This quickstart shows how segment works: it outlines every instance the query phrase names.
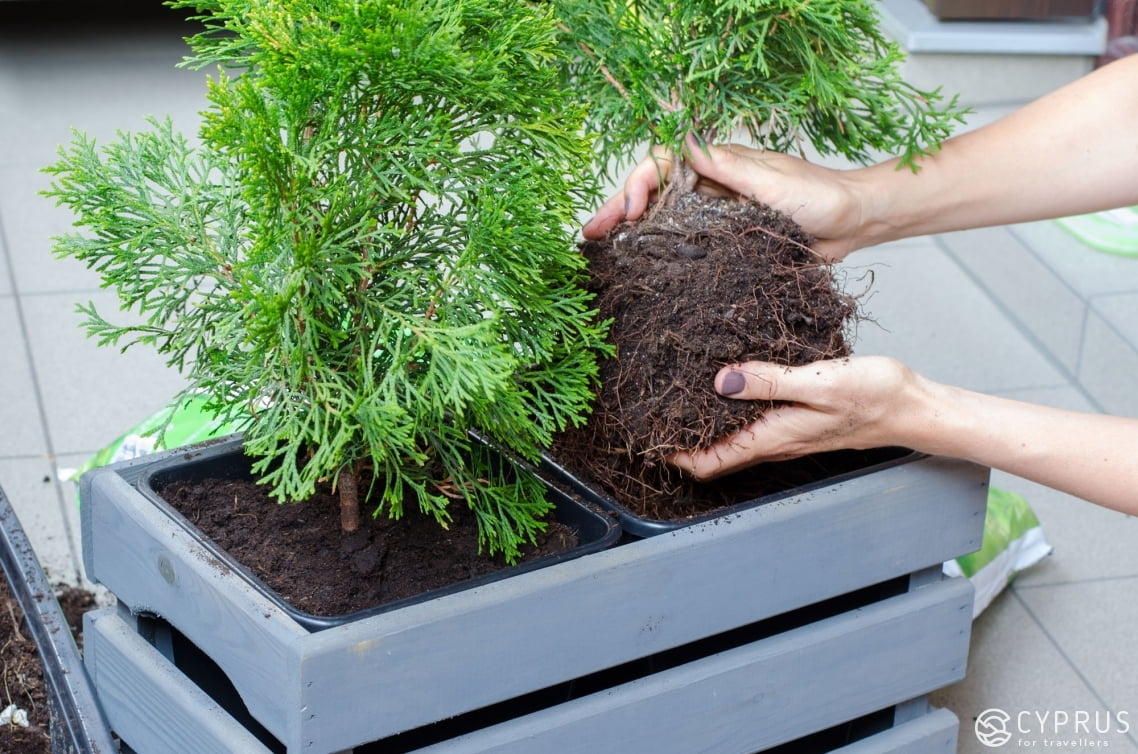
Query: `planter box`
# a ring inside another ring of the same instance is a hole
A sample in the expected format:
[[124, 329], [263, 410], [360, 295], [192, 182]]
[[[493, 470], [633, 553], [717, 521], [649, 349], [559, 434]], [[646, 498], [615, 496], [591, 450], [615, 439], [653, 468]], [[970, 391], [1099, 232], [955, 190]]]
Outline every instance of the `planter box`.
[[[533, 700], [523, 698], [354, 749], [355, 754], [410, 752], [522, 754], [551, 754], [652, 752], [656, 754], [690, 754], [697, 751], [750, 753], [781, 746], [784, 751], [893, 752], [954, 752], [958, 722], [952, 713], [930, 710], [920, 695], [961, 678], [967, 661], [971, 592], [966, 580], [948, 580], [736, 646], [726, 639], [655, 656], [627, 674], [640, 676], [608, 687], [602, 679], [582, 679], [605, 688], [531, 711]], [[326, 747], [283, 747], [245, 719], [245, 711], [223, 703], [204, 689], [218, 686], [192, 659], [180, 664], [143, 638], [135, 617], [108, 610], [90, 614], [85, 634], [99, 691], [124, 739], [148, 754], [200, 751], [260, 754], [288, 751], [334, 751]], [[376, 710], [378, 694], [352, 702], [341, 699], [363, 717]], [[860, 726], [865, 737], [846, 744], [850, 728]], [[879, 706], [916, 696], [909, 705]], [[563, 684], [557, 694], [570, 695]]]
[[[147, 754], [188, 751], [301, 752], [377, 751], [626, 752], [635, 732], [638, 750], [680, 754], [701, 750], [750, 754], [872, 715], [890, 717], [885, 729], [852, 746], [871, 751], [933, 750], [929, 740], [955, 742], [955, 722], [921, 707], [923, 696], [964, 676], [973, 596], [967, 581], [940, 581], [941, 562], [979, 548], [983, 527], [988, 470], [963, 462], [918, 455], [901, 464], [683, 528], [323, 630], [305, 627], [198, 544], [137, 490], [141, 464], [131, 463], [92, 472], [82, 480], [82, 520], [86, 571], [118, 596], [121, 610], [89, 615], [87, 663], [113, 728], [132, 747]], [[880, 734], [897, 746], [865, 749]], [[223, 699], [239, 698], [239, 710]]]
[[[791, 487], [788, 482], [784, 489], [696, 516], [674, 519], [654, 519], [638, 515], [573, 471], [562, 466], [551, 456], [543, 456], [540, 471], [557, 486], [567, 489], [617, 516], [623, 532], [634, 537], [644, 538], [670, 532], [680, 528], [731, 516], [747, 509], [776, 502], [787, 497], [799, 496], [893, 467], [921, 459], [922, 455], [903, 448], [879, 448], [863, 451], [837, 451], [812, 457], [819, 468], [827, 469], [828, 476], [813, 482]], [[780, 463], [768, 463], [738, 473], [755, 476], [781, 474], [785, 467]], [[790, 474], [801, 479], [803, 473], [800, 469]], [[821, 471], [812, 476], [822, 476]]]
[[1011, 20], [1057, 18], [1091, 18], [1095, 11], [1095, 0], [924, 0], [937, 18], [943, 20]]
[[4, 492], [0, 489], [0, 562], [12, 594], [23, 610], [26, 627], [36, 644], [42, 665], [50, 712], [50, 734], [53, 754], [109, 754], [118, 750], [98, 703], [67, 621], [17, 516]]

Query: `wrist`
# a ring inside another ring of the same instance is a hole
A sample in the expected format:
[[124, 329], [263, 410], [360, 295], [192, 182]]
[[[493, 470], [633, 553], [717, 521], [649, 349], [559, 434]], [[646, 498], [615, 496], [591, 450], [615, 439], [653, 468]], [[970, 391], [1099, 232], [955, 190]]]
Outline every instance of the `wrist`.
[[948, 210], [943, 189], [935, 186], [940, 182], [939, 165], [935, 155], [929, 155], [917, 162], [917, 170], [901, 164], [898, 158], [863, 168], [853, 170], [848, 173], [848, 190], [852, 192], [860, 212], [853, 238], [857, 249], [941, 230], [938, 215]]
[[890, 444], [898, 445], [929, 454], [961, 457], [966, 450], [960, 446], [960, 438], [971, 436], [967, 425], [970, 415], [961, 398], [962, 391], [957, 388], [937, 383], [911, 370], [908, 377], [900, 391], [900, 399], [890, 417]]
[[915, 427], [912, 433], [914, 449], [934, 455], [963, 459], [990, 465], [991, 461], [986, 457], [996, 449], [991, 445], [993, 425], [998, 424], [988, 405], [989, 397], [959, 387], [944, 385], [926, 380], [921, 403], [925, 419], [922, 425]]

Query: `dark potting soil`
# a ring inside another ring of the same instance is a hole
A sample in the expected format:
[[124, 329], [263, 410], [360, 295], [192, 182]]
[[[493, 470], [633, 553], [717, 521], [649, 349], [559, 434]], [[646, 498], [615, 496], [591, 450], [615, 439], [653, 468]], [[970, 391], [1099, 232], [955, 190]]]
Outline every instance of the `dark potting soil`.
[[[675, 451], [700, 449], [758, 420], [771, 402], [731, 400], [714, 392], [713, 379], [720, 366], [754, 359], [793, 366], [851, 354], [847, 335], [857, 318], [856, 300], [842, 292], [831, 270], [810, 248], [814, 240], [787, 216], [756, 203], [689, 193], [639, 221], [619, 226], [603, 241], [583, 245], [600, 317], [612, 320], [610, 338], [618, 354], [602, 363], [600, 396], [587, 424], [559, 435], [552, 452], [563, 465], [598, 485], [636, 515], [665, 520], [696, 515], [762, 493], [766, 485], [749, 473], [745, 491], [732, 479], [705, 486], [682, 477], [664, 460]], [[818, 479], [817, 460], [790, 464], [786, 473]]]
[[[50, 754], [52, 750], [50, 732], [50, 712], [42, 665], [35, 643], [27, 631], [22, 608], [9, 591], [6, 580], [0, 578], [0, 710], [14, 704], [28, 713], [29, 727], [23, 727], [14, 723], [0, 726], [0, 752], [7, 754]], [[68, 586], [57, 596], [75, 639], [81, 642], [82, 614], [95, 606], [94, 595], [84, 590]]]
[[[161, 488], [161, 496], [214, 542], [297, 610], [316, 616], [340, 616], [413, 597], [507, 567], [503, 558], [479, 554], [475, 518], [467, 506], [458, 504], [451, 507], [453, 519], [446, 528], [410, 506], [399, 520], [365, 515], [358, 531], [347, 536], [340, 530], [339, 499], [327, 489], [300, 503], [276, 503], [266, 487], [244, 479], [173, 480]], [[522, 562], [565, 551], [579, 543], [573, 528], [551, 520], [535, 546], [524, 546]]]

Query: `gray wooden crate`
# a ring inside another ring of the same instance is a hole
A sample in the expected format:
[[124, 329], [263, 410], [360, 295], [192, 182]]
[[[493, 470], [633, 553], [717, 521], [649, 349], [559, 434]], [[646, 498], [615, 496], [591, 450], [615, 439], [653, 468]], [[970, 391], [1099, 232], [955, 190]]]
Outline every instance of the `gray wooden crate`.
[[[566, 754], [583, 751], [599, 754], [651, 751], [655, 754], [750, 754], [898, 703], [961, 679], [967, 660], [972, 590], [966, 580], [946, 580], [718, 653], [420, 749], [423, 754]], [[88, 665], [113, 728], [136, 750], [152, 754], [198, 752], [269, 752], [157, 650], [139, 636], [128, 617], [108, 609], [88, 615], [85, 631]], [[956, 717], [926, 708], [927, 714], [914, 716], [890, 730], [839, 750], [851, 754], [951, 751], [955, 741]], [[329, 752], [315, 743], [288, 751]]]
[[[581, 677], [926, 568], [979, 548], [983, 529], [987, 470], [965, 462], [922, 456], [911, 462], [719, 519], [323, 631], [311, 633], [218, 563], [139, 495], [113, 466], [85, 476], [82, 515], [86, 572], [133, 610], [158, 614], [213, 659], [236, 688], [253, 717], [292, 752], [336, 752]], [[918, 643], [919, 632], [897, 643]]]

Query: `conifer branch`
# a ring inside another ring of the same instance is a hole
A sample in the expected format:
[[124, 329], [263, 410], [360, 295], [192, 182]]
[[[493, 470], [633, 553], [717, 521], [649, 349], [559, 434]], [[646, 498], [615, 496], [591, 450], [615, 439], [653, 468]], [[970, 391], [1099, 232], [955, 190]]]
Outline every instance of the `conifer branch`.
[[[173, 0], [172, 6], [196, 9], [203, 30], [190, 38], [189, 67], [215, 68], [196, 148], [164, 120], [98, 148], [81, 133], [60, 154], [47, 195], [73, 210], [81, 233], [56, 239], [55, 251], [95, 268], [144, 323], [114, 325], [87, 307], [88, 332], [107, 344], [152, 345], [219, 411], [246, 419], [245, 445], [257, 472], [280, 501], [304, 499], [321, 479], [335, 480], [344, 506], [344, 529], [358, 525], [360, 511], [352, 500], [369, 488], [376, 513], [397, 516], [408, 503], [446, 523], [448, 504], [467, 504], [476, 512], [483, 548], [513, 560], [540, 529], [550, 506], [535, 478], [506, 470], [470, 437], [471, 428], [523, 458], [535, 461], [554, 433], [582, 419], [591, 402], [604, 335], [583, 288], [583, 260], [575, 248], [573, 219], [599, 195], [580, 99], [558, 78], [563, 67], [552, 10], [525, 0], [451, 0], [443, 4], [396, 0], [327, 0], [316, 6], [284, 0]], [[374, 484], [360, 483], [362, 468], [374, 469]], [[450, 500], [440, 489], [458, 491], [463, 500]]]
[[[605, 164], [618, 166], [630, 158], [630, 145], [651, 141], [680, 154], [690, 132], [704, 144], [742, 129], [757, 146], [789, 152], [808, 140], [821, 155], [839, 154], [855, 161], [867, 161], [875, 151], [900, 152], [903, 164], [916, 169], [916, 159], [936, 149], [965, 111], [938, 91], [922, 91], [903, 80], [897, 68], [904, 54], [881, 30], [873, 0], [753, 0], [745, 3], [714, 0], [554, 0], [565, 48], [587, 52], [575, 57], [565, 73], [591, 105], [589, 116]], [[671, 181], [682, 181], [682, 171], [673, 171]]]

